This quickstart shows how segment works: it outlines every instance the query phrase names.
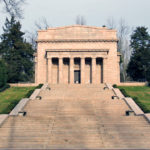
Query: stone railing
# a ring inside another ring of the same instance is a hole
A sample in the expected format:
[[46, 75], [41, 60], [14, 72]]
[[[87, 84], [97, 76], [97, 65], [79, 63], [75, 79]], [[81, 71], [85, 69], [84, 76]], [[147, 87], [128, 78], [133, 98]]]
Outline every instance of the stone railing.
[[144, 113], [139, 106], [135, 103], [133, 99], [129, 97], [124, 97], [124, 96], [119, 89], [115, 88], [112, 88], [114, 87], [110, 84], [106, 83], [105, 86], [107, 88], [113, 91], [116, 97], [118, 97], [118, 99], [120, 99], [124, 100], [129, 107], [135, 114], [135, 115], [140, 116], [138, 115], [143, 115], [150, 124], [150, 113]]

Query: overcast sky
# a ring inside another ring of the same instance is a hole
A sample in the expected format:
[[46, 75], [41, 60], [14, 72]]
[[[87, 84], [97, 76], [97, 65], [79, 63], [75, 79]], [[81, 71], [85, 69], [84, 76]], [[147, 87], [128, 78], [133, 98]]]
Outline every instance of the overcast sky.
[[[51, 26], [56, 27], [54, 26], [59, 26], [70, 25], [75, 24], [76, 16], [81, 15], [85, 17], [87, 24], [88, 25], [101, 26], [105, 24], [106, 24], [106, 20], [110, 17], [113, 17], [116, 21], [116, 22], [121, 18], [125, 19], [128, 25], [132, 27], [141, 26], [145, 26], [149, 28], [150, 28], [150, 0], [27, 0], [27, 4], [24, 7], [24, 18], [25, 19], [21, 20], [23, 28], [23, 31], [29, 30], [30, 31], [34, 29], [34, 22], [40, 18], [45, 17]], [[4, 23], [6, 17], [2, 11], [2, 6], [0, 6], [0, 33], [2, 33], [2, 29], [1, 28]]]

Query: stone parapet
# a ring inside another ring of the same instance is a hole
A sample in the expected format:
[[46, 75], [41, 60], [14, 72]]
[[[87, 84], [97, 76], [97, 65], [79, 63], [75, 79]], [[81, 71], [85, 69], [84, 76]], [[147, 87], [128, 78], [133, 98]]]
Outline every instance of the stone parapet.
[[147, 82], [121, 82], [116, 85], [120, 86], [146, 86], [147, 84]]
[[9, 85], [12, 87], [27, 87], [38, 86], [38, 83], [10, 83]]

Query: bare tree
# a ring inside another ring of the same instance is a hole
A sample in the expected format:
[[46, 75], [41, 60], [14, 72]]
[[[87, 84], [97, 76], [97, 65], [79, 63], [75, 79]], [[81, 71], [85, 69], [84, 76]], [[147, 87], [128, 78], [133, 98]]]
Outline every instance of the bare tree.
[[27, 38], [32, 45], [33, 49], [35, 49], [35, 51], [37, 47], [36, 40], [38, 35], [37, 32], [38, 30], [47, 29], [48, 29], [48, 27], [52, 26], [50, 25], [49, 24], [45, 17], [40, 18], [39, 20], [35, 21], [34, 26], [35, 24], [35, 27], [33, 31], [34, 32], [27, 32]]
[[124, 19], [121, 18], [119, 22], [118, 29], [118, 40], [119, 38], [118, 45], [118, 51], [121, 53], [122, 57], [122, 62], [120, 66], [121, 72], [121, 78], [122, 76], [121, 80], [123, 81], [127, 81], [127, 74], [126, 72], [127, 66], [129, 62], [131, 54], [130, 39], [129, 32], [130, 34], [130, 28], [127, 24]]
[[118, 50], [121, 54], [121, 62], [120, 66], [121, 74], [121, 81], [127, 81], [128, 79], [126, 71], [127, 67], [128, 64], [130, 59], [131, 54], [130, 39], [130, 35], [129, 37], [131, 29], [130, 28], [127, 24], [124, 19], [121, 18], [117, 24], [116, 23], [113, 17], [111, 17], [107, 19], [107, 23], [106, 23], [108, 28], [113, 29], [117, 29], [118, 43]]
[[11, 16], [15, 16], [15, 17], [20, 19], [23, 18], [23, 14], [22, 5], [25, 4], [26, 0], [0, 0], [0, 3], [3, 3], [4, 5], [5, 12], [9, 14]]
[[81, 25], [86, 25], [86, 20], [84, 16], [82, 16], [78, 15], [76, 18], [76, 24]]
[[35, 21], [35, 25], [38, 30], [44, 29], [48, 29], [49, 25], [50, 26], [47, 21], [45, 17], [40, 18], [38, 21]]
[[121, 18], [119, 22], [118, 31], [118, 36], [119, 40], [118, 45], [119, 51], [122, 51], [123, 49], [122, 45], [123, 46], [124, 39], [128, 38], [129, 37], [128, 34], [129, 36], [129, 31], [130, 29], [128, 25], [126, 24], [125, 20]]
[[106, 24], [108, 28], [112, 29], [116, 29], [116, 23], [113, 17], [109, 17], [107, 20]]

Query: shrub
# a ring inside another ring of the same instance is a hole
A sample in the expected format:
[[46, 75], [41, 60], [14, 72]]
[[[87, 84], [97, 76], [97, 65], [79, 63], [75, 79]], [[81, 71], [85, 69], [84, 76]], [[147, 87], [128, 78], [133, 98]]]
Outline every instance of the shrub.
[[37, 89], [42, 87], [43, 85], [44, 84], [40, 84], [35, 88]]
[[130, 97], [130, 95], [128, 95], [126, 91], [124, 90], [126, 89], [120, 89], [120, 90], [125, 97]]
[[19, 100], [14, 100], [16, 101], [13, 101], [8, 105], [6, 109], [2, 111], [2, 114], [9, 114], [14, 107], [18, 104]]
[[138, 106], [142, 109], [144, 113], [149, 113], [150, 112], [146, 106], [142, 103], [141, 103], [137, 97], [133, 97], [133, 99]]
[[118, 88], [116, 84], [115, 85], [114, 83], [113, 88]]
[[26, 95], [25, 97], [28, 98], [31, 96], [35, 89], [38, 89], [42, 87], [43, 85], [44, 84], [39, 84], [39, 85], [34, 88], [34, 89], [29, 91]]
[[10, 86], [11, 85], [7, 84], [6, 85], [1, 88], [0, 87], [0, 92], [2, 92], [8, 88], [10, 88]]
[[146, 78], [148, 82], [148, 86], [150, 86], [150, 66], [149, 66], [147, 71]]

